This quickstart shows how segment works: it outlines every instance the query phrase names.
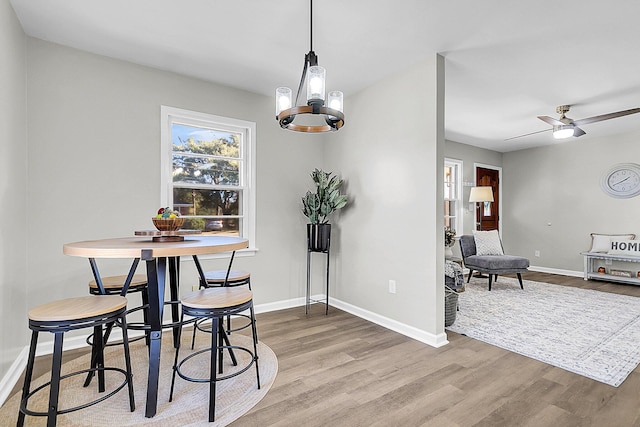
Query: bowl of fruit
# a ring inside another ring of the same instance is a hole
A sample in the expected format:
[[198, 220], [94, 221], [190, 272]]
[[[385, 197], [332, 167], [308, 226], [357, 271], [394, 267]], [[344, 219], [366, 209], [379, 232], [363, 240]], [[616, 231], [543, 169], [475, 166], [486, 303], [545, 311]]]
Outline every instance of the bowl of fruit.
[[180, 213], [169, 208], [169, 207], [159, 209], [156, 216], [152, 218], [152, 220], [156, 228], [160, 231], [175, 231], [179, 230], [182, 226], [184, 222], [184, 218], [180, 217]]

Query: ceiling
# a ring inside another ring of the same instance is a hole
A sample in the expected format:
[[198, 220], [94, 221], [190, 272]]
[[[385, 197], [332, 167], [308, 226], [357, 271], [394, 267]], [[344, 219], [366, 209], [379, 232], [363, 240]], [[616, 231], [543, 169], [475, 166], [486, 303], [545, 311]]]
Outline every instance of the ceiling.
[[[341, 89], [345, 95], [345, 114], [348, 127], [348, 96], [437, 52], [446, 57], [446, 139], [504, 152], [557, 143], [549, 131], [508, 141], [503, 139], [551, 128], [535, 116], [546, 115], [557, 117], [556, 106], [566, 104], [573, 106], [567, 116], [576, 119], [640, 107], [639, 2], [628, 0], [547, 0], [511, 2], [500, 0], [318, 0], [314, 1], [313, 48], [327, 72], [327, 89]], [[271, 96], [277, 86], [289, 86], [296, 90], [309, 44], [309, 2], [305, 0], [135, 0], [10, 0], [27, 35], [91, 52]], [[640, 131], [640, 114], [582, 126], [587, 133], [579, 140]]]

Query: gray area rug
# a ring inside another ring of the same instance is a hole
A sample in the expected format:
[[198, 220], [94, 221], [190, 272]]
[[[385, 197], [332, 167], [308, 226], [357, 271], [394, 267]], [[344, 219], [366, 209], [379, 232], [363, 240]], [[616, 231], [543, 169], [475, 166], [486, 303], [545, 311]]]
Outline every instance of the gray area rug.
[[[261, 388], [257, 389], [255, 366], [231, 379], [220, 381], [217, 385], [216, 422], [208, 423], [209, 383], [195, 383], [176, 378], [173, 402], [168, 402], [174, 353], [174, 348], [167, 339], [172, 334], [164, 333], [163, 340], [157, 414], [152, 418], [145, 418], [146, 389], [148, 358], [144, 340], [131, 343], [136, 410], [132, 414], [129, 410], [126, 387], [110, 398], [94, 406], [58, 417], [58, 426], [204, 426], [217, 427], [224, 426], [239, 418], [259, 402], [266, 394], [274, 382], [278, 368], [277, 358], [271, 349], [260, 341], [258, 348]], [[85, 375], [78, 375], [63, 381], [59, 408], [70, 407], [93, 400], [97, 394], [95, 378], [90, 387], [83, 388], [81, 383]], [[17, 393], [0, 408], [0, 426], [16, 425], [20, 393]], [[189, 376], [207, 377], [209, 370], [209, 353], [207, 352], [184, 365], [183, 372]], [[107, 349], [105, 356], [106, 365], [124, 366], [122, 346], [114, 346]], [[239, 363], [237, 368], [232, 365], [225, 351], [224, 373], [228, 374], [243, 366], [250, 359], [247, 352], [235, 351]], [[87, 368], [89, 362], [88, 354], [63, 364], [63, 373]], [[30, 399], [29, 408], [33, 410], [45, 410], [48, 397], [48, 387]], [[107, 392], [122, 382], [122, 374], [106, 372]], [[190, 354], [191, 335], [190, 330], [184, 330], [180, 358]], [[251, 338], [238, 334], [230, 334], [231, 343], [252, 348]], [[210, 345], [210, 334], [198, 333], [195, 351]], [[26, 419], [26, 426], [46, 426], [46, 417], [28, 417]], [[41, 384], [49, 380], [49, 375], [44, 375], [35, 382]]]
[[447, 329], [523, 355], [616, 387], [621, 384], [640, 362], [640, 298], [531, 281], [525, 281], [522, 291], [516, 279], [500, 277], [492, 286], [492, 291], [488, 291], [487, 280], [472, 278], [465, 291], [459, 294], [459, 307], [454, 324]]

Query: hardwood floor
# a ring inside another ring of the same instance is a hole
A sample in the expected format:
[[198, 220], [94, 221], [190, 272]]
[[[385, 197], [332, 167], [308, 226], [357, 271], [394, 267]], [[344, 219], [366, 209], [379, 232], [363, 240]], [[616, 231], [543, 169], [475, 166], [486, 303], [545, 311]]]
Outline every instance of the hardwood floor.
[[[278, 354], [279, 372], [274, 385], [265, 398], [247, 414], [231, 425], [235, 427], [254, 426], [579, 426], [640, 426], [640, 367], [636, 369], [620, 387], [615, 388], [458, 334], [448, 333], [450, 344], [436, 349], [333, 308], [324, 317], [322, 306], [316, 305], [308, 318], [300, 308], [259, 315], [260, 338]], [[640, 297], [640, 287], [593, 281], [586, 282], [581, 278], [531, 272], [524, 275], [525, 279], [631, 295]]]
[[[325, 317], [324, 306], [317, 304], [306, 317], [303, 307], [258, 315], [259, 338], [273, 349], [278, 356], [279, 372], [273, 387], [260, 403], [230, 426], [456, 426], [640, 426], [640, 368], [636, 368], [620, 387], [615, 388], [464, 336], [448, 332], [449, 345], [436, 349], [334, 308]], [[534, 280], [636, 296], [640, 296], [640, 287], [593, 281], [586, 282], [578, 278], [531, 272], [524, 275], [524, 280]]]

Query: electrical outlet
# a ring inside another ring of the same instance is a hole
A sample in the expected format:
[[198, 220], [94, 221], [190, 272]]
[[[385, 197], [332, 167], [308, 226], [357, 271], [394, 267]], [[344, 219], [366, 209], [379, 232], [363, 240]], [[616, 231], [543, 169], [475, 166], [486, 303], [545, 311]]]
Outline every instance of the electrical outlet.
[[396, 292], [396, 281], [394, 280], [389, 280], [389, 293], [395, 294]]
[[535, 250], [535, 254], [534, 252], [535, 257], [540, 257], [540, 252], [539, 250]]

